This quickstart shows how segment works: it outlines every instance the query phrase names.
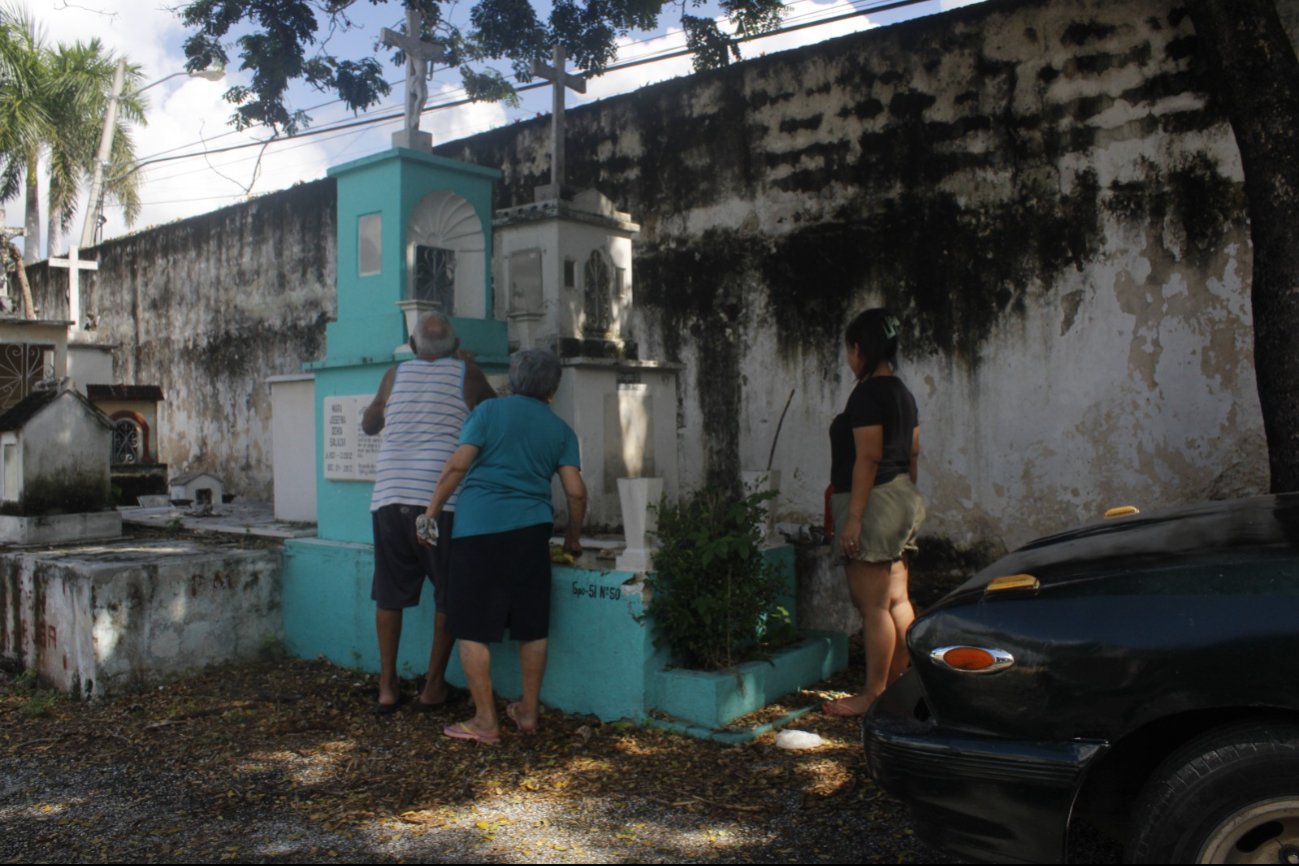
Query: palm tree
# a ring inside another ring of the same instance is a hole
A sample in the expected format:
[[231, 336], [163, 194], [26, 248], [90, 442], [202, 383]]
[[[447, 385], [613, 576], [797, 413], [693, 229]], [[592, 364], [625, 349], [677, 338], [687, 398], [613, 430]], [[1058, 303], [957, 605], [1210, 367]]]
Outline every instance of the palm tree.
[[[47, 244], [51, 255], [56, 250], [61, 232], [67, 230], [74, 216], [83, 178], [93, 170], [117, 60], [104, 52], [98, 38], [87, 43], [77, 42], [71, 46], [60, 45], [49, 54], [51, 78], [60, 94], [50, 103], [50, 116], [57, 135], [49, 141], [48, 158], [49, 183]], [[135, 148], [126, 126], [127, 122], [146, 124], [140, 97], [128, 97], [121, 99], [109, 163], [119, 165], [134, 162]], [[138, 175], [131, 176], [106, 187], [106, 192], [124, 206], [126, 220], [131, 224], [139, 214]], [[126, 93], [139, 87], [139, 69], [128, 66]]]
[[[42, 160], [49, 170], [49, 251], [54, 253], [59, 233], [70, 225], [84, 178], [93, 170], [102, 124], [108, 104], [117, 58], [105, 51], [98, 39], [48, 48], [42, 34], [26, 11], [0, 7], [0, 118], [0, 202], [16, 196], [21, 188], [26, 192], [25, 247], [29, 261], [38, 258], [40, 250], [41, 205], [37, 186]], [[143, 102], [138, 96], [121, 99], [111, 161], [116, 164], [135, 159], [128, 123], [145, 123]], [[123, 205], [129, 223], [139, 214], [138, 176], [133, 174], [108, 187], [107, 193]], [[139, 87], [139, 67], [128, 67], [127, 93]]]
[[50, 126], [45, 89], [48, 83], [42, 68], [39, 34], [32, 19], [24, 13], [14, 13], [0, 6], [0, 203], [18, 195], [27, 165], [26, 154], [39, 147]]

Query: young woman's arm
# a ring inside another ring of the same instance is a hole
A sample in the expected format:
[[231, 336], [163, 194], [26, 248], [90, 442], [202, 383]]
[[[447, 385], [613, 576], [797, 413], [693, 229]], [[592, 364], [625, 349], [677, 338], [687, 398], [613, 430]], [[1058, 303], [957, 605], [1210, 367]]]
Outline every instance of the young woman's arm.
[[861, 522], [873, 487], [878, 467], [883, 455], [883, 425], [854, 428], [853, 434], [856, 451], [856, 458], [853, 469], [852, 488], [847, 521], [841, 540], [841, 549], [844, 555], [851, 558], [856, 556], [860, 549]]

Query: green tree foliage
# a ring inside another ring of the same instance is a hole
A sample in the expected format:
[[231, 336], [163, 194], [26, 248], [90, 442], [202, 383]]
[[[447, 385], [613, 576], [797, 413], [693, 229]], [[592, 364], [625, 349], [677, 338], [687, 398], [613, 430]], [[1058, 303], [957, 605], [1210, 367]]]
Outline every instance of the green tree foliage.
[[[529, 81], [531, 60], [548, 58], [551, 45], [558, 41], [576, 66], [597, 75], [617, 59], [617, 40], [631, 32], [654, 29], [668, 4], [661, 0], [554, 0], [548, 19], [543, 20], [529, 0], [479, 0], [471, 9], [467, 29], [448, 23], [438, 0], [194, 0], [179, 10], [184, 23], [192, 32], [185, 44], [188, 70], [199, 71], [214, 65], [229, 65], [226, 39], [232, 29], [249, 30], [234, 40], [240, 59], [240, 69], [253, 73], [250, 85], [230, 88], [225, 98], [237, 107], [231, 120], [238, 129], [261, 123], [292, 135], [311, 119], [288, 105], [285, 92], [291, 82], [301, 79], [322, 91], [335, 93], [353, 112], [367, 109], [392, 91], [374, 57], [343, 61], [327, 52], [330, 35], [354, 27], [348, 13], [360, 5], [392, 6], [396, 30], [408, 5], [425, 13], [424, 37], [447, 48], [449, 65], [458, 67], [470, 98], [478, 100], [514, 100], [514, 86], [503, 72], [482, 64], [508, 60], [518, 81]], [[727, 34], [714, 20], [687, 14], [703, 0], [680, 0], [680, 19], [699, 70], [721, 66], [740, 58], [740, 40], [779, 29], [784, 9], [783, 0], [726, 0], [722, 5], [736, 32]], [[394, 63], [403, 61], [400, 51], [392, 56]]]
[[705, 669], [728, 669], [752, 656], [762, 644], [792, 638], [792, 627], [777, 601], [784, 587], [780, 571], [761, 556], [759, 528], [765, 521], [762, 503], [777, 495], [772, 492], [752, 493], [738, 499], [719, 487], [709, 487], [684, 498], [679, 505], [660, 505], [657, 536], [659, 547], [654, 556], [654, 574], [648, 579], [653, 595], [648, 614], [659, 631], [659, 639], [684, 666]]
[[[40, 233], [40, 203], [37, 186], [42, 162], [49, 173], [49, 213], [51, 230], [70, 227], [83, 183], [93, 169], [118, 58], [107, 52], [98, 40], [50, 46], [29, 15], [21, 9], [0, 7], [0, 202], [26, 192], [27, 249], [31, 258], [38, 253]], [[145, 123], [143, 102], [138, 98], [122, 99], [110, 162], [120, 164], [132, 162], [135, 155], [128, 123]], [[138, 177], [133, 175], [114, 181], [110, 175], [106, 193], [124, 206], [128, 223], [139, 214]], [[127, 92], [140, 87], [138, 68], [128, 67]]]

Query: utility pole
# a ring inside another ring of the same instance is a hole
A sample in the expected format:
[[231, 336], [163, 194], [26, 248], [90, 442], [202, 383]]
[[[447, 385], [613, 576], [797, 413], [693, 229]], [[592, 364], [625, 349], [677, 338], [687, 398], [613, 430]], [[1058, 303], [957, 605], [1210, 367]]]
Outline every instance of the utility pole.
[[119, 101], [124, 86], [127, 63], [125, 57], [118, 61], [115, 74], [113, 88], [106, 114], [99, 150], [96, 158], [93, 175], [79, 247], [85, 249], [93, 246], [104, 197], [104, 169], [110, 157], [116, 122]]

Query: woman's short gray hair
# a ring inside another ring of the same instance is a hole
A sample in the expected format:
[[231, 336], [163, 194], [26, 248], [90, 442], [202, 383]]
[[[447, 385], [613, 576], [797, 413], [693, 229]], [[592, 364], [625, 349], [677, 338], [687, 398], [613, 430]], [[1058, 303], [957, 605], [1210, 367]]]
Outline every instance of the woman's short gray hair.
[[561, 377], [562, 369], [558, 359], [552, 352], [537, 347], [516, 352], [512, 358], [509, 375], [509, 384], [512, 393], [526, 396], [541, 400], [547, 400], [558, 386]]
[[455, 350], [457, 337], [451, 320], [440, 311], [430, 311], [422, 314], [417, 321], [413, 336], [417, 355], [445, 355]]

